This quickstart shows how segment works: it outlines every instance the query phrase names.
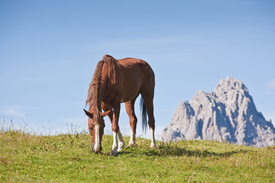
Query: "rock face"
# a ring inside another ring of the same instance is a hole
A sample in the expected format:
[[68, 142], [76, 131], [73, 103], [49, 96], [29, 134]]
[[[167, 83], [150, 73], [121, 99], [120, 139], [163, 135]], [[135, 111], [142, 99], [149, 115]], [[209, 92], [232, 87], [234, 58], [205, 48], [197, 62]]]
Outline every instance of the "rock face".
[[266, 121], [263, 115], [256, 108], [252, 98], [249, 94], [248, 90], [242, 82], [231, 77], [227, 77], [225, 80], [221, 80], [219, 84], [216, 85], [214, 91], [210, 92], [197, 91], [195, 95], [188, 104], [188, 101], [181, 102], [175, 111], [172, 117], [172, 121], [168, 125], [161, 134], [158, 139], [162, 141], [197, 140], [203, 139], [208, 140], [227, 141], [234, 144], [243, 145], [248, 145], [258, 147], [272, 146], [275, 145], [275, 129], [271, 121]]

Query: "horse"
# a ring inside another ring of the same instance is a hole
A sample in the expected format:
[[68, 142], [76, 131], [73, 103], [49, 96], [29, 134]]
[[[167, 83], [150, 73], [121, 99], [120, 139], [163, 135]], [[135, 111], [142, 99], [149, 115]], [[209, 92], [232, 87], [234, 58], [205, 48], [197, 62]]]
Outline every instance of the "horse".
[[131, 129], [131, 134], [129, 144], [129, 146], [134, 146], [136, 142], [136, 130], [137, 118], [134, 109], [134, 105], [137, 97], [141, 94], [141, 96], [142, 126], [143, 130], [146, 130], [147, 126], [147, 114], [149, 119], [148, 122], [151, 133], [151, 148], [156, 148], [155, 136], [154, 134], [155, 128], [154, 107], [153, 103], [155, 83], [155, 76], [153, 71], [149, 64], [143, 60], [135, 58], [126, 58], [117, 60], [109, 55], [105, 55], [97, 65], [91, 82], [89, 86], [87, 99], [86, 102], [86, 107], [89, 103], [89, 111], [83, 109], [88, 118], [88, 128], [92, 143], [92, 151], [98, 153], [102, 151], [101, 143], [104, 132], [105, 123], [103, 117], [108, 116], [112, 124], [113, 140], [112, 149], [110, 153], [112, 155], [116, 155], [124, 148], [124, 141], [118, 125], [121, 103], [125, 103], [126, 111], [129, 117], [129, 121]]

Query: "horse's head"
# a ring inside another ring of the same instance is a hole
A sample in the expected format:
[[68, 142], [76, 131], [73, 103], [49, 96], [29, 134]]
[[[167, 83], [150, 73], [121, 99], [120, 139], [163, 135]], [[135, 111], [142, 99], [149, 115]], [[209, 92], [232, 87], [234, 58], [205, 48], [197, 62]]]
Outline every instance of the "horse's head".
[[103, 117], [107, 115], [110, 111], [104, 112], [105, 113], [99, 112], [96, 117], [94, 112], [89, 112], [84, 109], [85, 114], [89, 117], [88, 122], [88, 126], [89, 132], [91, 136], [92, 144], [92, 151], [96, 153], [99, 153], [102, 149], [101, 144], [102, 136], [104, 133], [104, 129], [105, 125]]

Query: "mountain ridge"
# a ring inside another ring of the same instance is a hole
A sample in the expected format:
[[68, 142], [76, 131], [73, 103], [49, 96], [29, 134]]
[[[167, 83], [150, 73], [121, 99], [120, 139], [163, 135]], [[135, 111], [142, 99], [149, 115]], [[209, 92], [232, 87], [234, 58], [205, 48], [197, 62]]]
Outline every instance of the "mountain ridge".
[[248, 88], [244, 85], [242, 81], [234, 79], [233, 77], [228, 77], [224, 80], [220, 80], [212, 92], [204, 92], [200, 90], [196, 92], [194, 97], [190, 100], [190, 104], [186, 101], [181, 102], [175, 111], [172, 117], [172, 120], [162, 132], [158, 139], [162, 141], [171, 141], [199, 139], [211, 140], [226, 141], [234, 144], [245, 145], [249, 145], [257, 147], [262, 147], [275, 145], [275, 129], [271, 121], [267, 121], [264, 117], [262, 113], [257, 110], [252, 97], [249, 93]]

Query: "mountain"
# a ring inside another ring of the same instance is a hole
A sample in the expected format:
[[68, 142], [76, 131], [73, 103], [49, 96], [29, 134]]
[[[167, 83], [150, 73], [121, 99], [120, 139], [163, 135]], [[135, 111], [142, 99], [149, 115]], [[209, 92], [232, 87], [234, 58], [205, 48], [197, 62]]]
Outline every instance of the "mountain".
[[267, 121], [262, 114], [262, 113], [257, 110], [252, 98], [243, 82], [235, 79], [231, 77], [227, 77], [225, 80], [221, 80], [216, 86], [212, 92], [204, 92], [200, 90], [196, 92], [195, 96], [191, 99], [190, 104], [186, 101], [181, 102], [175, 111], [172, 117], [172, 121], [168, 125], [162, 132], [158, 138], [161, 141], [172, 141], [200, 139], [208, 140], [227, 141], [234, 144], [243, 145], [247, 145], [256, 147], [275, 146], [275, 129], [271, 121]]

